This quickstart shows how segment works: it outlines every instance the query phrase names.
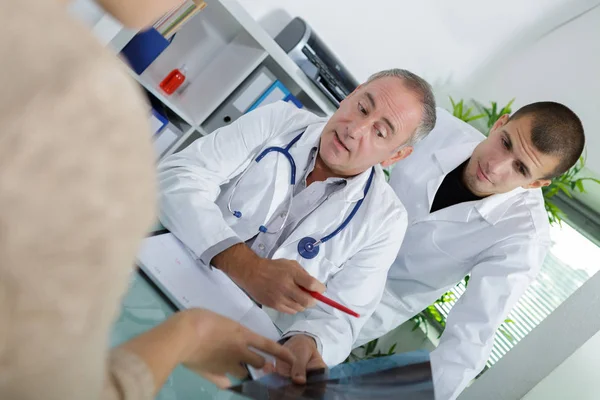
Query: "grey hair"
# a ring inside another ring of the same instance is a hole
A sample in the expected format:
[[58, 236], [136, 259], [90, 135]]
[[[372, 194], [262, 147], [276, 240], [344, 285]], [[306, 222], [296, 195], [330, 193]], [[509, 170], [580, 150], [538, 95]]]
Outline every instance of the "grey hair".
[[370, 76], [367, 81], [367, 84], [377, 79], [388, 77], [394, 77], [402, 79], [407, 88], [419, 96], [422, 104], [422, 118], [419, 125], [407, 143], [401, 147], [409, 146], [413, 146], [429, 134], [434, 127], [436, 122], [436, 104], [434, 95], [430, 84], [417, 75], [409, 71], [402, 69], [395, 68], [378, 72]]

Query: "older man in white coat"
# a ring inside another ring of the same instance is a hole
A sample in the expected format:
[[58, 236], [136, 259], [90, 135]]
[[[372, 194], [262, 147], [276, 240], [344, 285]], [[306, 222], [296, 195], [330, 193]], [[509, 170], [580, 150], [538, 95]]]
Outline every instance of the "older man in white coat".
[[472, 127], [439, 108], [436, 126], [429, 136], [416, 146], [413, 155], [394, 166], [390, 183], [409, 212], [409, 225], [400, 251], [389, 272], [386, 288], [381, 304], [361, 332], [356, 346], [382, 335], [404, 322], [433, 302], [469, 273], [468, 288], [450, 312], [439, 346], [431, 355], [437, 400], [454, 399], [485, 365], [493, 344], [494, 334], [507, 314], [537, 274], [550, 244], [547, 218], [540, 188], [568, 169], [577, 161], [584, 147], [583, 127], [577, 116], [564, 105], [551, 102], [540, 102], [523, 107], [511, 117], [505, 115], [496, 122], [487, 138]]
[[[164, 160], [159, 167], [161, 222], [192, 251], [203, 269], [212, 265], [224, 272], [258, 303], [276, 310], [270, 313], [277, 327], [282, 330], [286, 345], [297, 357], [294, 366], [278, 365], [279, 372], [292, 374], [296, 382], [304, 382], [306, 368], [337, 364], [346, 358], [365, 320], [371, 315], [382, 295], [388, 270], [399, 249], [406, 227], [407, 216], [404, 208], [387, 183], [380, 165], [388, 166], [412, 153], [411, 145], [431, 130], [435, 120], [435, 105], [429, 84], [408, 71], [390, 70], [377, 74], [346, 98], [332, 117], [327, 120], [283, 102], [260, 108], [192, 144], [189, 148]], [[324, 292], [330, 297], [361, 315], [358, 319], [314, 300], [305, 290]]]

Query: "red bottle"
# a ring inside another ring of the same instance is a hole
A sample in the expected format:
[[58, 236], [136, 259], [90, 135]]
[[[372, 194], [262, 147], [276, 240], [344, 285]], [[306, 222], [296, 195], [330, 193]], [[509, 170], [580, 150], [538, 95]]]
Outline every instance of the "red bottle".
[[186, 72], [185, 66], [180, 69], [174, 69], [160, 82], [159, 86], [167, 95], [171, 95], [173, 93], [182, 85], [186, 78], [185, 74]]

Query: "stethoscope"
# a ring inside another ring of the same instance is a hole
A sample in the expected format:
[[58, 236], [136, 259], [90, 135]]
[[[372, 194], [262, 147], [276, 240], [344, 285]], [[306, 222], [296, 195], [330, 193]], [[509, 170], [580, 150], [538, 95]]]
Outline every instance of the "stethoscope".
[[[328, 235], [318, 240], [311, 237], [305, 237], [300, 240], [297, 247], [299, 254], [306, 259], [311, 259], [315, 257], [319, 254], [319, 246], [324, 243], [330, 240], [342, 231], [350, 222], [360, 208], [370, 188], [374, 175], [375, 168], [372, 168], [369, 178], [365, 186], [363, 198], [358, 201], [350, 213], [337, 229]], [[282, 153], [287, 159], [290, 165], [290, 187], [288, 191], [287, 197], [289, 197], [288, 208], [281, 227], [274, 232], [268, 231], [267, 226], [261, 225], [258, 230], [262, 233], [277, 233], [282, 230], [289, 215], [293, 198], [293, 189], [296, 179], [296, 165], [292, 156], [289, 152], [290, 148], [304, 135], [304, 131], [291, 140], [285, 148], [274, 146], [264, 149], [254, 160], [257, 164], [266, 156], [272, 152]], [[227, 206], [229, 211], [237, 218], [242, 218], [242, 213], [238, 210], [232, 210], [231, 202], [238, 185], [245, 175], [251, 168], [247, 168], [242, 175], [237, 181], [231, 191]]]

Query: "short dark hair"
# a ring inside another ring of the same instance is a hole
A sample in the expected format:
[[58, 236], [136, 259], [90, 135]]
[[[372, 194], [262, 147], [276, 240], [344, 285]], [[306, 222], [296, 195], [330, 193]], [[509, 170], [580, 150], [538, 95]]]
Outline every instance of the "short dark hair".
[[532, 103], [521, 108], [510, 117], [509, 121], [525, 117], [531, 117], [531, 136], [532, 142], [536, 149], [545, 154], [558, 156], [560, 160], [554, 171], [546, 178], [550, 179], [559, 176], [568, 170], [577, 162], [583, 151], [585, 143], [584, 129], [580, 119], [572, 110], [562, 104], [548, 101]]

